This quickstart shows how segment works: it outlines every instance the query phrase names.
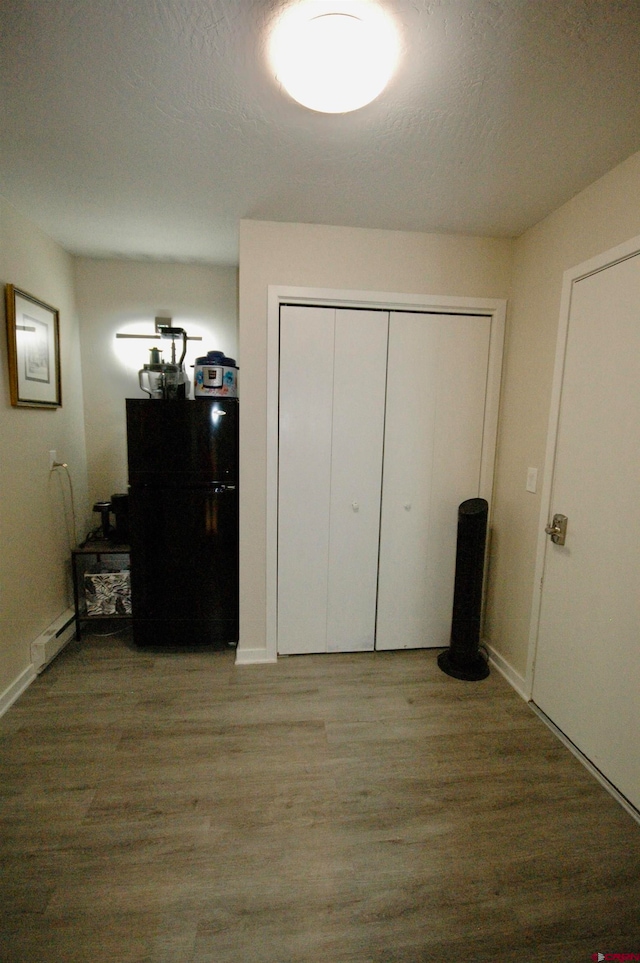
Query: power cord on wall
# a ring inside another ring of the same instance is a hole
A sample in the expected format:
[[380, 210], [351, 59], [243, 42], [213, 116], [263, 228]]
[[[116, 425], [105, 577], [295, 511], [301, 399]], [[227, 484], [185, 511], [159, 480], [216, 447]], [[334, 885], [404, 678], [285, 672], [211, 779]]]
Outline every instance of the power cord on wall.
[[77, 541], [77, 525], [74, 494], [72, 479], [68, 469], [68, 464], [55, 461], [51, 465], [51, 472], [55, 471], [59, 469], [63, 469], [66, 475], [68, 481], [70, 497], [70, 501], [73, 529], [71, 534], [67, 524], [67, 533], [70, 544], [70, 551], [75, 548]]

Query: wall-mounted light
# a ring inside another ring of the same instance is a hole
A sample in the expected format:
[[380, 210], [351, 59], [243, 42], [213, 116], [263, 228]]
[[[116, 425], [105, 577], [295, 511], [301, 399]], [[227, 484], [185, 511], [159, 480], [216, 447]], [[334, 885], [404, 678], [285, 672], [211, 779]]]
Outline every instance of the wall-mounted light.
[[[141, 349], [140, 341], [148, 341], [155, 342], [157, 347], [163, 351], [167, 346], [172, 355], [164, 361], [176, 360], [175, 353], [175, 340], [168, 332], [182, 330], [172, 327], [172, 318], [155, 317], [155, 331], [150, 330], [149, 320], [130, 322], [115, 334], [114, 351], [122, 365], [130, 371], [137, 372], [149, 358], [149, 352]], [[203, 335], [191, 333], [187, 337], [186, 341], [203, 341]], [[192, 332], [198, 326], [189, 320], [189, 328]], [[186, 364], [193, 364], [195, 358], [187, 357]]]
[[276, 23], [270, 38], [269, 56], [277, 80], [296, 101], [313, 110], [328, 113], [345, 113], [361, 108], [375, 99], [387, 85], [396, 67], [399, 54], [399, 40], [397, 31], [389, 16], [371, 0], [306, 0], [288, 8]]

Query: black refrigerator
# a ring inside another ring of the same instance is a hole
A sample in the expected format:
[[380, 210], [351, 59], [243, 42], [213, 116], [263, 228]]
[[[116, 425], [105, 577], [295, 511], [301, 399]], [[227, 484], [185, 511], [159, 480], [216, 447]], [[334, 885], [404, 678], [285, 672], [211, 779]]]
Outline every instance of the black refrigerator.
[[222, 648], [238, 642], [238, 398], [199, 398], [194, 400], [126, 399], [129, 490], [132, 614], [134, 642], [141, 646], [195, 647], [204, 644]]

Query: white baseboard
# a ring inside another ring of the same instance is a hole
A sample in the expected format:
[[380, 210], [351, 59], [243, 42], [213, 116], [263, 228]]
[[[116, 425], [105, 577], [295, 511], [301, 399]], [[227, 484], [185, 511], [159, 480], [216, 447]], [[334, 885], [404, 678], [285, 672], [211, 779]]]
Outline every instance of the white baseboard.
[[37, 676], [37, 673], [33, 665], [29, 665], [7, 688], [0, 696], [0, 717], [9, 709]]
[[254, 649], [246, 649], [239, 647], [236, 650], [236, 654], [235, 665], [272, 664], [277, 662], [277, 658], [272, 658], [268, 653], [266, 648]]
[[483, 645], [486, 649], [489, 655], [490, 664], [494, 666], [499, 673], [503, 676], [521, 697], [524, 700], [528, 702], [530, 697], [527, 691], [525, 678], [519, 673], [496, 651], [492, 647], [487, 641], [483, 641]]
[[36, 673], [40, 673], [75, 635], [76, 631], [75, 612], [73, 608], [68, 608], [39, 636], [31, 643], [31, 658]]

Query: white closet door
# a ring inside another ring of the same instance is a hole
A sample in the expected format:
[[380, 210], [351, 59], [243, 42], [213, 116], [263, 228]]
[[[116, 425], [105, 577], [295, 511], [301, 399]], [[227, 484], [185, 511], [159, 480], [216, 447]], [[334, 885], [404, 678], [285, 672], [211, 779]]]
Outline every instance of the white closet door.
[[281, 310], [280, 361], [278, 592], [278, 651], [282, 654], [370, 649], [374, 646], [376, 592], [388, 313], [288, 306]]
[[450, 637], [456, 550], [458, 505], [479, 492], [491, 319], [465, 316], [394, 313], [390, 317], [389, 350], [376, 641], [376, 649], [391, 649], [448, 646]]
[[328, 591], [329, 526], [331, 466], [334, 329], [335, 310], [331, 308], [306, 308], [282, 306], [280, 325], [279, 501], [278, 556], [278, 651], [282, 654], [326, 652], [326, 628]]
[[374, 649], [385, 393], [388, 313], [379, 311], [341, 310], [336, 312], [331, 487], [327, 637], [327, 651], [350, 651]]

